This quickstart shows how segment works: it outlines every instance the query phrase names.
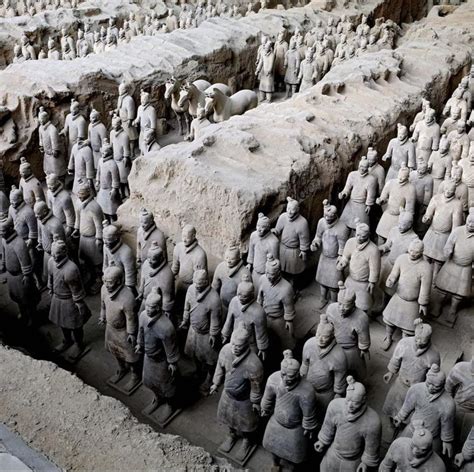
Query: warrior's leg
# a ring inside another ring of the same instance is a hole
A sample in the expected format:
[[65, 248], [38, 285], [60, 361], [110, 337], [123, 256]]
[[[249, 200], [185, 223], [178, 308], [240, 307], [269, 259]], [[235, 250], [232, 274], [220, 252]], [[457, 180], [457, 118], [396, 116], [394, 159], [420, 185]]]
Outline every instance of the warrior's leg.
[[74, 359], [79, 357], [83, 352], [85, 348], [84, 341], [83, 342], [84, 335], [84, 331], [82, 327], [81, 328], [77, 328], [73, 330], [73, 334], [74, 342], [73, 348], [71, 350], [70, 357]]
[[259, 100], [260, 102], [264, 102], [265, 100], [265, 96], [266, 96], [265, 92], [261, 91], [259, 91]]
[[63, 341], [53, 349], [55, 352], [60, 353], [64, 351], [70, 347], [73, 343], [72, 334], [72, 330], [66, 328], [62, 328], [63, 337]]
[[320, 285], [320, 290], [321, 298], [320, 302], [318, 306], [318, 309], [320, 309], [324, 308], [327, 304], [330, 297], [329, 295], [329, 291], [328, 287], [324, 286], [325, 285]]
[[266, 93], [266, 100], [270, 103], [272, 100], [272, 95], [274, 94], [270, 93]]
[[202, 394], [206, 396], [208, 395], [211, 384], [212, 386], [212, 381], [215, 369], [216, 366], [214, 365], [207, 364], [203, 364], [202, 368], [205, 373], [205, 378], [201, 385], [200, 385], [199, 389], [201, 393]]
[[229, 428], [229, 434], [221, 445], [219, 449], [226, 453], [230, 451], [232, 449], [236, 442], [238, 438], [237, 434], [235, 429], [231, 428]]
[[435, 286], [432, 291], [434, 300], [432, 300], [431, 307], [431, 314], [434, 318], [438, 318], [441, 315], [442, 309], [447, 297], [447, 293], [444, 291]]
[[390, 347], [393, 341], [393, 335], [396, 329], [396, 327], [392, 325], [385, 323], [386, 325], [386, 331], [384, 339], [382, 343], [382, 346], [383, 350], [387, 351]]
[[452, 295], [451, 298], [451, 303], [447, 316], [446, 321], [454, 326], [455, 322], [456, 322], [458, 309], [460, 304], [463, 298], [457, 295]]
[[116, 373], [108, 380], [114, 384], [120, 381], [126, 374], [128, 369], [127, 367], [127, 363], [121, 359], [117, 358], [116, 359], [118, 366]]
[[291, 88], [291, 94], [293, 95], [295, 94], [297, 89], [297, 85], [292, 85]]
[[127, 363], [128, 366], [131, 372], [131, 377], [129, 383], [132, 386], [136, 385], [140, 380], [141, 376], [140, 362], [136, 362], [134, 363]]
[[442, 264], [442, 262], [435, 260], [433, 262], [433, 286], [435, 283], [436, 277], [438, 273], [441, 268]]
[[286, 92], [284, 98], [287, 99], [291, 96], [291, 86], [289, 84], [285, 84]]
[[276, 455], [272, 453], [272, 469], [271, 467], [272, 472], [275, 471], [280, 471], [280, 467], [281, 459]]
[[334, 289], [329, 289], [329, 300], [332, 304], [333, 303], [337, 301], [337, 295], [338, 291]]
[[255, 442], [252, 433], [242, 433], [243, 439], [243, 440], [238, 452], [236, 454], [236, 458], [241, 461], [243, 461], [253, 446]]

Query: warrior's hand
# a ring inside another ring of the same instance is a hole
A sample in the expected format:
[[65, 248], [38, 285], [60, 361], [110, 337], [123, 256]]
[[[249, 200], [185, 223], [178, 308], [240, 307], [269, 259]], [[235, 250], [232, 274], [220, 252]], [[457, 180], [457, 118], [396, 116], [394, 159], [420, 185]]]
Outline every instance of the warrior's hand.
[[228, 343], [228, 336], [222, 335], [222, 345], [224, 345]]
[[386, 372], [388, 373], [384, 374], [383, 379], [386, 384], [390, 383], [390, 382], [392, 379], [394, 374], [391, 372]]
[[183, 330], [187, 329], [188, 327], [188, 325], [186, 321], [184, 319], [180, 324], [178, 328], [178, 329]]
[[367, 465], [362, 462], [361, 462], [358, 467], [356, 471], [357, 472], [367, 472], [367, 469], [368, 471]]
[[443, 442], [442, 445], [442, 454], [448, 456], [446, 457], [451, 458], [453, 455], [453, 448], [452, 443], [448, 442]]
[[420, 317], [424, 318], [428, 317], [427, 316], [428, 307], [425, 305], [420, 305], [419, 308], [419, 313]]
[[253, 403], [252, 406], [253, 411], [258, 415], [260, 415], [261, 412], [261, 408], [259, 404]]
[[422, 218], [422, 222], [426, 224], [430, 223], [431, 219], [428, 215], [425, 214]]
[[338, 198], [341, 200], [345, 199], [346, 197], [347, 199], [347, 195], [343, 192], [341, 192], [338, 194]]
[[294, 334], [293, 323], [292, 321], [286, 321], [285, 324], [285, 329], [288, 330], [289, 334], [293, 337]]
[[209, 395], [213, 395], [217, 392], [218, 388], [219, 387], [215, 384], [213, 384], [210, 388]]
[[38, 251], [42, 251], [43, 249], [41, 244], [39, 242], [36, 246], [36, 250]]
[[79, 229], [74, 229], [72, 232], [71, 237], [76, 239], [80, 237]]
[[307, 253], [304, 251], [300, 251], [299, 255], [300, 256], [298, 257], [304, 261], [308, 260], [307, 259]]
[[132, 347], [135, 346], [136, 342], [136, 336], [133, 334], [128, 334], [127, 339], [127, 341]]
[[95, 244], [98, 249], [102, 249], [103, 243], [104, 242], [100, 239], [96, 239]]
[[259, 350], [258, 352], [258, 356], [262, 361], [263, 362], [265, 361], [266, 357], [266, 351], [264, 350]]
[[310, 249], [312, 252], [316, 252], [319, 248], [319, 244], [313, 241], [310, 246]]
[[365, 213], [368, 214], [369, 214], [371, 210], [371, 206], [367, 205], [365, 208]]
[[319, 453], [322, 453], [325, 447], [321, 441], [317, 441], [314, 446], [315, 451]]
[[171, 362], [168, 366], [168, 369], [172, 377], [174, 377], [177, 371], [177, 367], [176, 364], [172, 363]]
[[43, 146], [40, 146], [39, 149], [40, 153], [44, 153], [44, 149]]
[[22, 278], [22, 285], [24, 286], [28, 286], [30, 283], [30, 275], [24, 275]]
[[454, 464], [459, 468], [463, 465], [464, 461], [464, 457], [462, 453], [457, 453], [454, 459]]
[[98, 325], [101, 326], [105, 326], [106, 324], [106, 318], [104, 317], [105, 318], [100, 317], [98, 321]]
[[136, 344], [135, 348], [135, 352], [136, 354], [140, 354], [142, 351], [141, 345], [140, 344]]
[[253, 264], [249, 263], [246, 265], [246, 267], [251, 273], [253, 269]]
[[382, 156], [382, 161], [387, 161], [389, 158], [389, 156], [390, 155], [386, 154]]
[[394, 418], [393, 416], [393, 423], [395, 427], [395, 428], [399, 428], [401, 426], [402, 422], [398, 417], [399, 416], [395, 416]]
[[214, 348], [216, 346], [217, 342], [217, 336], [213, 335], [210, 335], [209, 340], [209, 344], [211, 348]]
[[74, 237], [72, 236], [74, 232], [74, 228], [70, 226], [67, 226], [65, 229], [65, 233], [66, 237]]
[[30, 238], [26, 240], [26, 246], [29, 248], [33, 248], [34, 244], [35, 244], [35, 240]]
[[312, 430], [305, 429], [304, 432], [304, 436], [311, 440], [312, 440], [314, 433], [314, 431]]
[[366, 350], [361, 350], [360, 353], [360, 358], [366, 360], [370, 360], [370, 353], [368, 349]]
[[265, 409], [261, 408], [260, 412], [260, 416], [263, 417], [271, 416], [270, 415], [270, 411], [269, 411]]
[[375, 284], [371, 282], [369, 282], [367, 286], [367, 292], [372, 295], [373, 293], [374, 288]]
[[389, 277], [386, 281], [386, 287], [391, 288], [394, 286], [395, 281]]

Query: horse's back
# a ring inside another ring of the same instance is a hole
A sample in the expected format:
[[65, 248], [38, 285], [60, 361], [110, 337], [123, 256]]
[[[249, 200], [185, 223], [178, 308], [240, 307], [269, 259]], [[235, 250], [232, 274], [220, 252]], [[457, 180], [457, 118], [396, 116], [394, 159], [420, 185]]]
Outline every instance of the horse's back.
[[207, 81], [202, 79], [199, 79], [195, 81], [194, 80], [193, 84], [196, 88], [202, 92], [209, 88], [211, 86], [210, 82]]
[[252, 109], [256, 107], [258, 103], [258, 98], [257, 94], [253, 91], [248, 89], [244, 89], [239, 91], [232, 95], [230, 99], [232, 100], [234, 114], [242, 114], [246, 111]]

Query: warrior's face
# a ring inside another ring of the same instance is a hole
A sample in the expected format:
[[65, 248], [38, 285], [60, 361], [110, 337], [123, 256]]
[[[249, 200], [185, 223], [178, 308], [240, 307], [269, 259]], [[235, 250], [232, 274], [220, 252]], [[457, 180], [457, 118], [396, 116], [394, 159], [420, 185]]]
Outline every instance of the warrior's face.
[[428, 378], [427, 377], [425, 384], [426, 382], [426, 385], [428, 392], [432, 395], [440, 392], [444, 387], [443, 383], [436, 383], [431, 380]]
[[287, 212], [288, 216], [290, 219], [291, 220], [295, 219], [298, 216], [299, 212], [299, 205], [295, 202], [292, 201], [288, 203], [287, 208]]
[[14, 209], [17, 209], [23, 202], [23, 197], [20, 192], [16, 192], [12, 197], [11, 200], [11, 204]]
[[279, 280], [281, 276], [281, 272], [279, 268], [278, 267], [274, 267], [276, 268], [267, 269], [265, 274], [268, 280], [271, 284], [275, 284]]
[[55, 263], [57, 263], [61, 261], [66, 257], [67, 257], [67, 250], [65, 245], [57, 246], [53, 245], [52, 250], [52, 256]]
[[281, 376], [284, 383], [287, 387], [291, 387], [298, 383], [300, 376], [299, 371], [295, 369], [286, 369], [282, 368], [281, 372]]
[[419, 334], [415, 334], [415, 344], [418, 350], [419, 349], [423, 349], [430, 344], [430, 336], [423, 335]]
[[413, 444], [412, 447], [412, 453], [415, 458], [422, 458], [426, 456], [430, 453], [432, 449], [432, 445], [431, 444], [417, 445]]
[[237, 266], [240, 261], [240, 255], [238, 251], [227, 251], [225, 257], [226, 263], [229, 269], [234, 267]]
[[105, 285], [107, 291], [110, 293], [114, 292], [116, 288], [118, 288], [121, 282], [120, 277], [116, 275], [104, 275], [103, 279], [104, 287]]
[[239, 301], [242, 305], [246, 305], [251, 302], [254, 298], [254, 291], [252, 286], [244, 287], [239, 286], [237, 292], [237, 296], [239, 300]]
[[188, 229], [184, 229], [182, 233], [182, 240], [185, 246], [188, 247], [192, 245], [195, 242], [196, 238], [196, 232], [194, 228], [190, 228]]
[[365, 396], [358, 395], [351, 393], [352, 394], [347, 393], [345, 402], [349, 413], [354, 414], [361, 410], [365, 404], [366, 400]]
[[107, 248], [110, 249], [114, 248], [120, 240], [120, 235], [115, 232], [111, 232], [108, 234], [104, 234], [103, 237], [104, 243]]
[[146, 313], [148, 317], [152, 318], [156, 316], [161, 313], [161, 303], [157, 300], [152, 300], [148, 301], [147, 299], [145, 306]]
[[247, 350], [248, 346], [248, 341], [245, 339], [231, 339], [231, 350], [233, 355], [237, 357], [241, 355]]
[[329, 332], [325, 333], [318, 333], [316, 337], [318, 345], [320, 348], [324, 348], [330, 345], [334, 338], [334, 337], [333, 333]]
[[153, 224], [153, 218], [151, 215], [147, 214], [145, 215], [140, 215], [139, 217], [140, 227], [145, 231], [149, 229]]
[[363, 160], [359, 163], [358, 170], [360, 174], [360, 175], [364, 176], [368, 174], [369, 168], [369, 164], [367, 160]]
[[256, 229], [258, 236], [261, 237], [265, 236], [270, 230], [270, 224], [267, 222], [257, 222]]
[[207, 275], [202, 275], [195, 277], [193, 283], [198, 293], [202, 292], [208, 287], [209, 283]]
[[356, 230], [356, 240], [358, 244], [362, 244], [369, 240], [370, 234], [371, 233], [364, 228], [357, 227]]

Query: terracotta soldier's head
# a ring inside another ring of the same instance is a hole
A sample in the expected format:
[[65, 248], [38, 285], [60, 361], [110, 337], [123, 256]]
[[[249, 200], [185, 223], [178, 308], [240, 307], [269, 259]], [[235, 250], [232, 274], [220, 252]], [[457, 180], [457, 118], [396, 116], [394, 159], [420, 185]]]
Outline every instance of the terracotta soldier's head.
[[423, 159], [419, 159], [417, 162], [417, 173], [422, 176], [428, 173], [428, 166], [427, 161]]
[[323, 208], [324, 218], [326, 222], [330, 224], [336, 221], [338, 217], [337, 210], [335, 206], [330, 204], [328, 200], [324, 200], [323, 203]]
[[285, 350], [283, 353], [284, 358], [281, 364], [281, 376], [284, 383], [286, 387], [292, 387], [299, 383], [300, 379], [300, 363], [294, 358], [291, 350]]
[[199, 269], [194, 271], [193, 278], [193, 284], [195, 288], [198, 293], [203, 292], [209, 285], [209, 279], [207, 271], [204, 269]]
[[25, 157], [21, 157], [20, 160], [19, 172], [21, 177], [24, 179], [28, 179], [32, 174], [31, 166]]
[[439, 148], [440, 153], [443, 154], [447, 154], [449, 150], [450, 145], [449, 140], [448, 140], [446, 135], [442, 135], [440, 139]]
[[454, 197], [456, 188], [456, 183], [452, 180], [448, 180], [444, 182], [444, 196], [448, 199]]
[[145, 208], [142, 208], [139, 215], [139, 223], [141, 228], [145, 231], [149, 230], [149, 229], [155, 225], [154, 217], [152, 212], [151, 212]]
[[472, 206], [469, 211], [469, 213], [466, 220], [466, 228], [469, 233], [474, 233], [474, 209]]
[[273, 285], [277, 283], [281, 277], [281, 265], [279, 260], [274, 258], [272, 254], [267, 254], [267, 261], [265, 267], [265, 275], [270, 283]]
[[422, 319], [419, 318], [414, 321], [415, 331], [415, 342], [417, 349], [424, 349], [429, 345], [431, 341], [432, 329], [430, 325], [426, 323], [424, 323]]
[[456, 128], [459, 135], [463, 135], [466, 131], [466, 122], [462, 120], [459, 120], [457, 123], [457, 124]]
[[397, 123], [397, 137], [400, 142], [405, 142], [408, 138], [408, 128], [405, 126], [399, 123], [398, 125]]
[[241, 304], [244, 305], [248, 304], [254, 300], [255, 296], [255, 289], [250, 275], [247, 271], [241, 275], [241, 281], [237, 288], [237, 296]]
[[410, 171], [408, 167], [404, 165], [402, 165], [398, 173], [398, 183], [401, 184], [408, 182], [410, 173]]
[[243, 324], [239, 324], [239, 326], [233, 332], [231, 336], [231, 340], [230, 341], [232, 354], [237, 357], [238, 357], [245, 353], [249, 348], [249, 341], [250, 333]]
[[182, 232], [182, 240], [184, 244], [185, 247], [188, 247], [192, 245], [196, 240], [196, 230], [194, 226], [188, 224], [183, 227]]
[[91, 123], [96, 123], [100, 121], [100, 114], [96, 109], [92, 109], [90, 115], [90, 119]]
[[80, 110], [79, 103], [77, 100], [73, 99], [71, 100], [70, 111], [73, 116], [74, 116], [78, 115]]
[[10, 200], [11, 206], [15, 209], [19, 208], [23, 203], [24, 201], [23, 195], [22, 191], [15, 186], [12, 186], [12, 188], [10, 194]]
[[320, 317], [320, 322], [318, 325], [316, 333], [316, 337], [319, 348], [325, 348], [330, 345], [333, 341], [335, 337], [334, 332], [334, 328], [333, 324], [329, 322], [326, 315], [322, 314]]
[[80, 180], [77, 194], [78, 198], [81, 202], [83, 202], [89, 199], [89, 198], [92, 194], [90, 186], [88, 182], [86, 181]]
[[55, 48], [55, 43], [54, 39], [50, 38], [48, 40], [48, 49], [51, 50]]
[[104, 227], [103, 232], [103, 240], [106, 247], [110, 250], [116, 247], [121, 240], [121, 233], [119, 227], [114, 224], [110, 224], [105, 220], [103, 223]]
[[40, 125], [44, 125], [48, 123], [49, 121], [49, 115], [42, 106], [41, 106], [38, 114], [38, 118]]
[[152, 269], [155, 269], [159, 267], [165, 259], [165, 254], [164, 254], [162, 249], [159, 245], [157, 241], [153, 241], [148, 251], [147, 257], [148, 261], [149, 264]]
[[48, 190], [52, 192], [56, 191], [56, 190], [61, 184], [60, 180], [56, 174], [52, 173], [53, 174], [48, 174], [46, 177], [46, 182]]
[[121, 82], [119, 86], [119, 95], [124, 95], [128, 93], [128, 86], [125, 82]]
[[369, 168], [369, 164], [368, 160], [363, 158], [364, 159], [361, 159], [358, 166], [358, 170], [360, 174], [360, 175], [364, 176], [368, 174]]
[[366, 158], [369, 165], [369, 168], [374, 166], [378, 161], [378, 153], [376, 149], [372, 147], [369, 147], [367, 151], [367, 154]]
[[122, 121], [120, 117], [117, 115], [115, 113], [112, 119], [112, 129], [116, 131], [119, 131], [122, 127]]
[[66, 258], [67, 258], [67, 246], [65, 242], [57, 235], [54, 235], [53, 240], [53, 242], [51, 248], [51, 255], [55, 263], [58, 263], [62, 261]]
[[124, 285], [124, 273], [122, 267], [112, 264], [105, 269], [102, 280], [106, 289], [108, 293], [114, 293], [120, 287]]
[[462, 180], [463, 172], [463, 168], [456, 163], [453, 163], [453, 165], [451, 171], [451, 180], [452, 180], [457, 184], [459, 184]]
[[365, 386], [361, 383], [356, 381], [352, 376], [347, 376], [347, 382], [348, 386], [346, 390], [346, 394], [345, 405], [347, 413], [352, 415], [357, 413], [361, 410], [366, 407], [366, 401], [367, 399]]
[[101, 149], [101, 156], [103, 161], [106, 161], [113, 158], [113, 148], [108, 139], [104, 139]]
[[426, 110], [425, 117], [425, 121], [427, 124], [431, 124], [435, 122], [435, 110], [431, 108], [430, 108]]
[[150, 101], [150, 95], [149, 93], [145, 91], [141, 91], [140, 97], [141, 103], [141, 105], [147, 105]]
[[299, 214], [299, 205], [298, 201], [290, 197], [287, 197], [287, 206], [286, 211], [288, 216], [290, 220], [294, 220]]
[[239, 247], [235, 244], [232, 244], [226, 249], [225, 254], [225, 260], [228, 267], [230, 269], [238, 265], [241, 260], [241, 256]]
[[412, 445], [411, 449], [414, 458], [418, 459], [422, 459], [432, 453], [433, 442], [433, 438], [431, 432], [425, 428], [423, 420], [415, 420], [411, 422], [414, 429], [413, 435], [411, 441]]
[[444, 389], [445, 382], [446, 378], [444, 373], [440, 369], [439, 365], [433, 364], [427, 374], [425, 383], [429, 394], [434, 394], [438, 393]]
[[43, 222], [44, 221], [52, 214], [49, 208], [44, 200], [38, 199], [34, 205], [34, 212], [35, 216], [38, 220]]
[[345, 317], [350, 315], [353, 311], [355, 307], [356, 296], [354, 291], [350, 288], [344, 288], [340, 292], [338, 296], [338, 306], [341, 316]]
[[270, 230], [270, 222], [269, 218], [262, 213], [259, 213], [257, 222], [256, 229], [258, 236], [262, 237], [266, 235]]
[[411, 212], [405, 211], [401, 211], [399, 216], [398, 227], [400, 233], [405, 233], [411, 229], [413, 224], [413, 215]]
[[408, 253], [410, 260], [414, 261], [418, 260], [423, 257], [424, 247], [424, 242], [418, 239], [414, 239], [409, 245], [408, 249]]
[[150, 293], [147, 297], [145, 303], [145, 307], [146, 313], [149, 317], [153, 318], [162, 315], [162, 295], [160, 289], [157, 287], [153, 287]]
[[370, 236], [370, 229], [368, 225], [364, 223], [361, 223], [357, 222], [356, 227], [356, 237], [355, 235], [358, 244], [362, 244], [369, 240]]

